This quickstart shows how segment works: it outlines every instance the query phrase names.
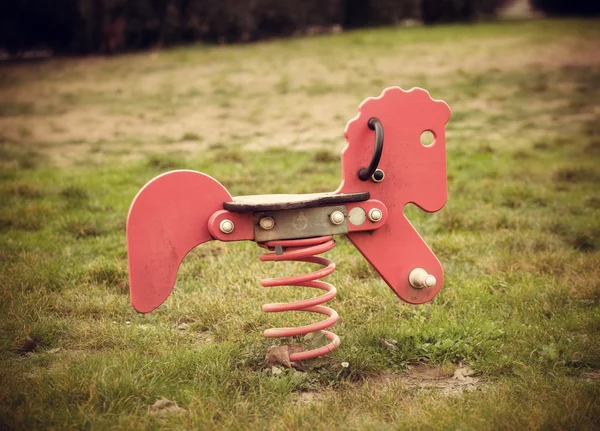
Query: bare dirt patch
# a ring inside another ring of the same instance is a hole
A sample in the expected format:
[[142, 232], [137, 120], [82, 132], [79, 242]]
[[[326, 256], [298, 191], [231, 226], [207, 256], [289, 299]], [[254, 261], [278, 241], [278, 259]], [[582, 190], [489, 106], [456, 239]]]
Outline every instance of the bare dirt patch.
[[417, 390], [433, 390], [449, 396], [457, 396], [465, 393], [474, 391], [482, 388], [482, 382], [481, 378], [477, 377], [478, 373], [466, 365], [460, 364], [454, 369], [446, 369], [420, 362], [417, 362], [408, 364], [408, 370], [402, 374], [385, 374], [380, 376], [375, 379], [376, 383], [387, 385], [399, 382], [405, 387]]
[[600, 370], [591, 370], [583, 373], [583, 377], [584, 379], [595, 380], [599, 380], [600, 378]]
[[302, 392], [297, 395], [292, 401], [295, 405], [308, 405], [312, 404], [321, 403], [327, 400], [330, 395], [329, 391], [309, 391], [307, 392]]
[[[115, 153], [122, 159], [144, 151], [198, 153], [215, 144], [237, 145], [246, 150], [260, 150], [270, 147], [282, 147], [290, 149], [342, 148], [344, 124], [355, 115], [358, 104], [367, 96], [377, 96], [386, 86], [397, 85], [405, 87], [435, 85], [450, 89], [458, 76], [489, 71], [519, 71], [532, 66], [537, 70], [551, 70], [566, 66], [596, 66], [600, 64], [600, 52], [593, 42], [570, 37], [543, 43], [533, 43], [526, 37], [506, 34], [502, 36], [466, 39], [459, 46], [444, 40], [433, 42], [426, 39], [411, 44], [393, 43], [390, 34], [389, 50], [378, 49], [365, 56], [361, 44], [341, 44], [345, 37], [359, 37], [342, 35], [331, 38], [331, 48], [316, 39], [299, 39], [286, 49], [269, 43], [209, 50], [169, 51], [117, 57], [108, 59], [52, 60], [47, 63], [46, 74], [20, 66], [3, 70], [7, 75], [15, 77], [15, 84], [0, 89], [0, 98], [4, 104], [28, 107], [26, 111], [7, 108], [8, 115], [0, 116], [0, 131], [4, 137], [25, 146], [44, 143], [43, 150], [53, 162], [63, 165], [75, 164], [89, 157], [89, 153]], [[465, 108], [502, 111], [504, 107], [481, 94], [474, 105]], [[187, 133], [202, 137], [202, 142], [180, 142]], [[457, 112], [463, 108], [459, 97], [454, 96]], [[454, 97], [443, 93], [433, 97]]]
[[160, 418], [164, 418], [170, 415], [179, 415], [188, 413], [186, 410], [178, 406], [176, 402], [170, 400], [163, 397], [155, 402], [150, 408], [150, 414], [156, 416]]

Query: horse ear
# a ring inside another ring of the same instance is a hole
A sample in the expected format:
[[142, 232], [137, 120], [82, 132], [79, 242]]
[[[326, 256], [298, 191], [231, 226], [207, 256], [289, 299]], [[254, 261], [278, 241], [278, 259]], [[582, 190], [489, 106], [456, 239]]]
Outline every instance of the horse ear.
[[131, 304], [139, 312], [148, 313], [163, 303], [172, 291], [180, 263], [188, 252], [198, 245], [213, 239], [208, 230], [208, 221], [211, 215], [222, 208], [224, 202], [231, 201], [231, 196], [221, 184], [210, 176], [198, 172], [179, 170], [165, 173], [148, 182], [139, 192], [133, 201], [129, 211], [127, 223], [127, 242]]

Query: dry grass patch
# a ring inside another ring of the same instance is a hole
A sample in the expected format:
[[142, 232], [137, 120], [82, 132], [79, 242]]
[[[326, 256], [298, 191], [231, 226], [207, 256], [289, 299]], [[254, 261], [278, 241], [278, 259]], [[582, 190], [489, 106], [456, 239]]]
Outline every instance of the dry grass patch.
[[[354, 115], [357, 104], [368, 95], [377, 96], [383, 87], [393, 85], [434, 87], [433, 96], [452, 100], [453, 110], [502, 114], [506, 109], [505, 103], [496, 99], [504, 93], [502, 89], [487, 88], [475, 97], [457, 97], [447, 91], [458, 76], [496, 75], [527, 70], [537, 74], [565, 67], [597, 67], [600, 63], [600, 52], [592, 41], [573, 37], [554, 38], [542, 44], [531, 24], [514, 24], [516, 30], [525, 26], [527, 33], [518, 37], [472, 29], [476, 37], [462, 39], [459, 48], [448, 39], [452, 28], [386, 30], [382, 37], [375, 33], [359, 32], [321, 38], [298, 39], [288, 42], [286, 50], [272, 43], [222, 48], [190, 49], [185, 63], [177, 66], [179, 52], [144, 53], [114, 58], [51, 60], [45, 77], [24, 66], [5, 67], [5, 74], [15, 77], [16, 84], [0, 89], [0, 97], [7, 106], [29, 106], [29, 110], [9, 111], [0, 118], [0, 128], [8, 139], [29, 144], [37, 142], [52, 143], [41, 150], [60, 164], [75, 164], [87, 157], [93, 142], [106, 141], [102, 152], [117, 148], [126, 149], [132, 140], [140, 143], [124, 157], [132, 157], [132, 153], [158, 151], [165, 137], [178, 142], [175, 149], [193, 155], [206, 150], [206, 143], [229, 141], [234, 136], [244, 136], [244, 149], [255, 150], [276, 146], [295, 149], [334, 148], [326, 142], [335, 142], [335, 149], [343, 144], [342, 132], [345, 122]], [[566, 103], [562, 95], [552, 101], [528, 102], [530, 112], [536, 106], [547, 110]], [[535, 121], [550, 124], [561, 119], [537, 114]], [[481, 121], [472, 120], [460, 126], [465, 128], [482, 127]], [[568, 93], [567, 89], [553, 86], [540, 89]], [[246, 136], [249, 127], [263, 136]], [[26, 138], [19, 132], [27, 128]], [[73, 74], [67, 80], [66, 70]], [[342, 67], [339, 60], [346, 58]]]

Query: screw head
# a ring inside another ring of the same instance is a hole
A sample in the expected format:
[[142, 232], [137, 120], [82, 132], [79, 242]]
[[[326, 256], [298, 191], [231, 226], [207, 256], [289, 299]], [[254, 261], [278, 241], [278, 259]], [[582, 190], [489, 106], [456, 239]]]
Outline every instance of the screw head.
[[334, 211], [330, 216], [330, 220], [333, 224], [338, 225], [342, 224], [344, 222], [345, 218], [344, 214], [340, 211]]
[[380, 169], [376, 169], [371, 178], [373, 179], [371, 180], [377, 183], [382, 182], [384, 179], [385, 175], [384, 171]]
[[383, 214], [381, 210], [376, 208], [372, 208], [368, 213], [368, 217], [370, 221], [375, 223], [380, 221], [383, 217]]
[[233, 232], [234, 228], [234, 223], [230, 220], [226, 219], [221, 221], [219, 226], [221, 231], [222, 232], [226, 234]]
[[271, 217], [264, 217], [260, 219], [259, 224], [261, 228], [265, 230], [269, 230], [273, 228], [275, 226], [275, 222], [273, 218]]

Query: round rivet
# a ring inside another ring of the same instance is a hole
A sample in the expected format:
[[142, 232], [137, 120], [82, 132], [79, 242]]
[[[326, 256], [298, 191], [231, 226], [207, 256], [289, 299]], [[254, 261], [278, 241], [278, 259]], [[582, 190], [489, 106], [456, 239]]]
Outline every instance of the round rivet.
[[360, 207], [355, 207], [350, 210], [348, 217], [351, 224], [355, 226], [359, 226], [363, 224], [366, 220], [366, 214], [365, 210]]
[[265, 230], [269, 230], [273, 228], [275, 226], [275, 222], [273, 218], [271, 217], [264, 217], [260, 219], [259, 224], [261, 228]]
[[333, 224], [338, 225], [342, 224], [344, 222], [345, 218], [344, 214], [340, 211], [334, 211], [330, 216], [330, 220]]
[[416, 268], [411, 271], [409, 278], [409, 282], [413, 288], [420, 289], [426, 287], [431, 288], [435, 286], [437, 282], [436, 277], [432, 275], [427, 273], [428, 272], [421, 268]]
[[230, 220], [226, 219], [221, 221], [219, 226], [221, 231], [226, 234], [233, 232], [234, 228], [234, 223]]
[[383, 215], [382, 211], [380, 209], [374, 208], [368, 212], [368, 217], [370, 221], [375, 223], [380, 221], [382, 219]]
[[382, 182], [385, 176], [385, 175], [384, 171], [380, 169], [376, 169], [371, 178], [372, 180], [373, 181], [377, 183]]

